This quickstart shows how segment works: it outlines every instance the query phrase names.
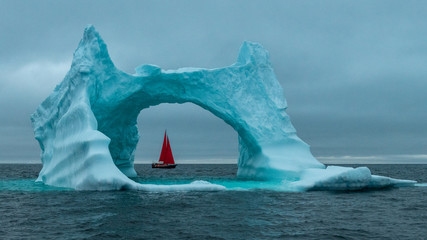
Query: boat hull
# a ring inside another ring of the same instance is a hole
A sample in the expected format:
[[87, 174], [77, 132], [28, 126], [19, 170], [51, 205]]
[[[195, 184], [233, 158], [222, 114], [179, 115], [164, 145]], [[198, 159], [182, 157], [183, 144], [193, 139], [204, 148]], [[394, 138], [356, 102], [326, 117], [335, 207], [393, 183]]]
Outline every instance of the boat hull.
[[163, 168], [167, 169], [174, 168], [178, 165], [176, 164], [163, 164], [153, 163], [152, 166], [152, 168]]

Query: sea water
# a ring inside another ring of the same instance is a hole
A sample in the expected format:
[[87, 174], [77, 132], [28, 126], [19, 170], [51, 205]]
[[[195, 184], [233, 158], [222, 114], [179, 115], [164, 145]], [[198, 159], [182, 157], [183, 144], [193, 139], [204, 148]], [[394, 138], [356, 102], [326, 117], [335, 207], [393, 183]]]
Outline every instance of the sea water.
[[395, 178], [416, 180], [420, 183], [417, 187], [394, 188], [373, 191], [341, 192], [318, 191], [297, 193], [284, 191], [274, 182], [245, 181], [236, 179], [236, 165], [179, 165], [174, 169], [152, 169], [150, 165], [136, 165], [136, 170], [140, 177], [133, 179], [141, 183], [164, 184], [184, 184], [199, 180], [220, 184], [227, 187], [227, 191], [203, 192], [192, 191], [168, 192], [115, 191], [78, 191], [48, 186], [34, 182], [42, 165], [22, 165], [2, 164], [0, 168], [0, 239], [114, 239], [118, 238], [129, 239], [425, 239], [427, 235], [427, 165], [368, 165], [372, 173]]

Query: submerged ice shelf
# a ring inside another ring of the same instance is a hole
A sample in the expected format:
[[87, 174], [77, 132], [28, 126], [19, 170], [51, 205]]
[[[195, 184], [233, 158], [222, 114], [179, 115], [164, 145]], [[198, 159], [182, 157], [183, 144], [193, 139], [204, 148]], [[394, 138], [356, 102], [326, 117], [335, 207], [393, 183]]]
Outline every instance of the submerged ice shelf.
[[[138, 189], [145, 190], [166, 188], [183, 189], [189, 186], [150, 186], [137, 183], [128, 178], [136, 176], [133, 163], [135, 150], [139, 137], [137, 126], [137, 118], [141, 110], [162, 103], [180, 103], [191, 102], [211, 112], [231, 126], [239, 133], [239, 144], [238, 176], [246, 179], [279, 179], [293, 184], [299, 190], [320, 189], [355, 189], [415, 183], [382, 177], [372, 176], [368, 168], [327, 168], [313, 157], [307, 144], [299, 138], [286, 113], [287, 104], [283, 94], [283, 90], [276, 78], [270, 63], [268, 52], [259, 44], [248, 42], [243, 43], [236, 63], [228, 67], [215, 69], [183, 68], [176, 70], [165, 70], [153, 65], [144, 65], [136, 68], [136, 73], [132, 75], [126, 74], [115, 67], [109, 56], [106, 45], [92, 25], [88, 26], [75, 52], [71, 67], [64, 79], [38, 108], [31, 118], [33, 124], [35, 136], [39, 143], [42, 151], [41, 158], [43, 167], [37, 180], [49, 185], [85, 190]], [[204, 189], [219, 190], [225, 187], [204, 182], [192, 183], [191, 189]]]

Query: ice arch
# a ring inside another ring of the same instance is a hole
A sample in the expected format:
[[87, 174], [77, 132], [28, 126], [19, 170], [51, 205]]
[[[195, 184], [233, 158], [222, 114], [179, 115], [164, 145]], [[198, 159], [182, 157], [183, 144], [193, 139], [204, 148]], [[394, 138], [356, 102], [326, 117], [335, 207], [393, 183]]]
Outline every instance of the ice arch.
[[[127, 188], [148, 190], [151, 186], [138, 184], [126, 177], [136, 175], [133, 165], [134, 151], [138, 141], [137, 117], [141, 110], [162, 103], [193, 103], [211, 112], [234, 128], [239, 136], [238, 176], [245, 178], [277, 178], [295, 181], [306, 175], [306, 181], [300, 181], [305, 189], [314, 188], [319, 181], [312, 180], [313, 173], [328, 176], [321, 184], [343, 186], [342, 179], [351, 179], [343, 181], [348, 188], [372, 185], [370, 171], [366, 168], [357, 170], [345, 169], [323, 172], [324, 166], [311, 155], [308, 145], [298, 138], [288, 116], [285, 111], [287, 106], [282, 89], [276, 78], [270, 63], [267, 51], [259, 44], [247, 42], [243, 43], [236, 63], [228, 67], [215, 69], [182, 68], [177, 70], [163, 70], [156, 66], [146, 65], [138, 67], [133, 75], [126, 74], [115, 67], [109, 56], [106, 45], [92, 26], [88, 26], [75, 52], [71, 67], [64, 79], [38, 108], [32, 116], [35, 135], [42, 150], [41, 156], [43, 167], [37, 180], [50, 185], [83, 189], [118, 189]], [[195, 184], [190, 189], [217, 189], [222, 187], [217, 185]], [[157, 189], [182, 189], [183, 186], [157, 186]]]
[[245, 178], [263, 178], [280, 177], [295, 178], [303, 168], [324, 168], [310, 153], [309, 146], [298, 138], [288, 116], [285, 112], [287, 106], [282, 89], [276, 78], [270, 63], [268, 53], [261, 45], [249, 42], [243, 43], [236, 63], [228, 67], [215, 69], [182, 68], [177, 70], [164, 70], [152, 65], [144, 65], [136, 68], [136, 73], [132, 75], [126, 74], [115, 67], [109, 56], [106, 45], [93, 27], [88, 25], [74, 55], [71, 68], [62, 82], [54, 91], [39, 107], [32, 117], [36, 139], [39, 141], [42, 151], [43, 168], [38, 179], [48, 184], [78, 188], [104, 181], [108, 183], [118, 181], [116, 167], [127, 176], [136, 176], [133, 166], [134, 152], [139, 136], [136, 124], [138, 115], [142, 109], [163, 103], [193, 103], [213, 113], [235, 129], [239, 136], [239, 144], [238, 175]]

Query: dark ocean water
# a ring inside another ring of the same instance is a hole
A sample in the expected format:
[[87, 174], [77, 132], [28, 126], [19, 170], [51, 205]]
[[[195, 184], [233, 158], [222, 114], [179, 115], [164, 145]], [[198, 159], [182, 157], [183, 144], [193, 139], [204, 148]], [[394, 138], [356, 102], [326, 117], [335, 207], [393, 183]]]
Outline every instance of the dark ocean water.
[[[33, 183], [42, 165], [4, 165], [0, 166], [0, 239], [427, 239], [427, 187], [416, 187], [394, 188], [374, 191], [340, 192], [319, 191], [296, 193], [257, 189], [240, 191], [199, 192], [164, 192], [158, 193], [134, 191], [75, 191], [50, 187]], [[179, 165], [175, 170], [153, 169], [148, 165], [137, 165], [136, 170], [142, 177], [135, 179], [140, 182], [175, 183], [187, 183], [197, 179], [215, 182], [235, 181], [236, 165]], [[368, 165], [373, 173], [398, 178], [416, 180], [421, 183], [427, 183], [427, 165]]]

